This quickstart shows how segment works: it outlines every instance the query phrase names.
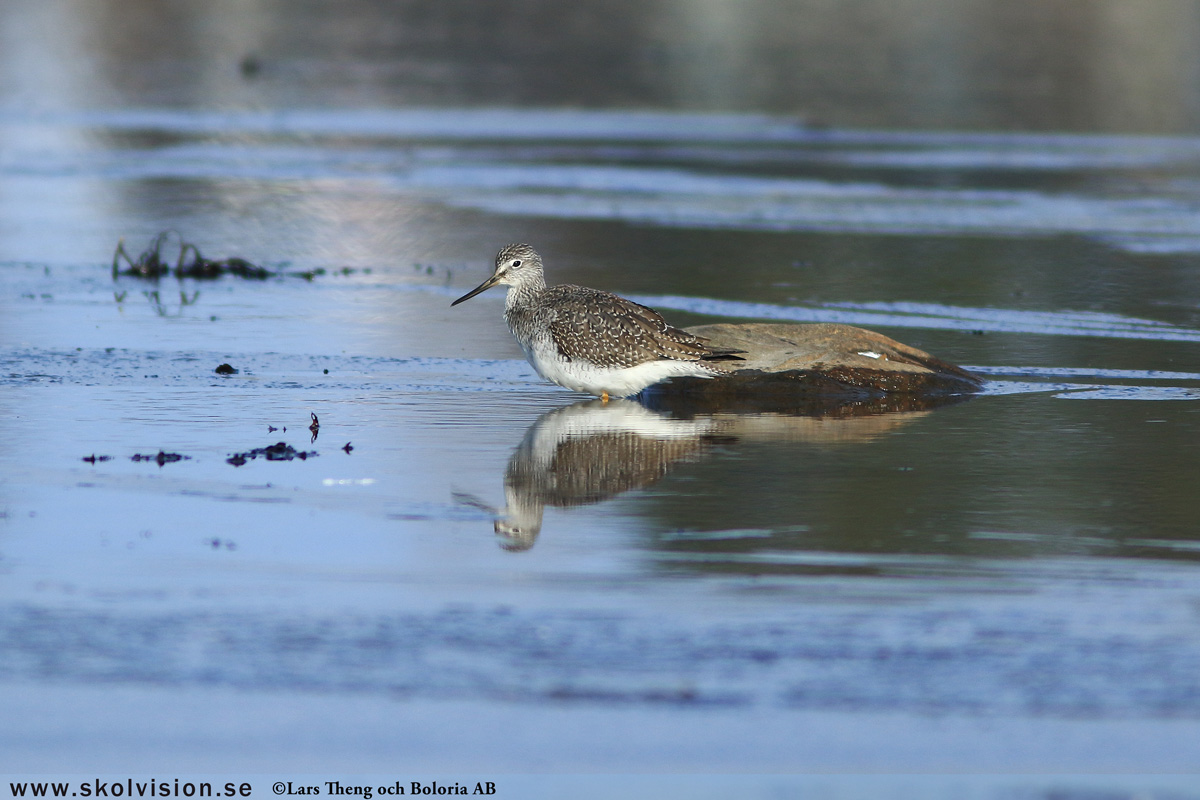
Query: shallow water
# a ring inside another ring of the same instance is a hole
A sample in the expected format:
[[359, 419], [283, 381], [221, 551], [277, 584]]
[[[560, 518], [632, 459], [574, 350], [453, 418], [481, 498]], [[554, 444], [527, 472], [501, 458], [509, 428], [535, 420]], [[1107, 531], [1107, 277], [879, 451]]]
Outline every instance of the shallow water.
[[[0, 112], [0, 701], [23, 725], [0, 734], [6, 771], [335, 769], [536, 772], [982, 773], [958, 784], [880, 778], [889, 796], [1019, 797], [1132, 788], [1188, 797], [1200, 751], [1200, 456], [1194, 444], [1200, 431], [1200, 139], [1182, 136], [879, 132], [752, 114], [501, 109], [85, 110], [72, 105]], [[615, 290], [663, 310], [675, 324], [744, 320], [833, 321], [869, 326], [978, 372], [988, 380], [980, 395], [922, 411], [814, 416], [673, 413], [629, 400], [604, 405], [540, 382], [503, 326], [498, 290], [451, 310], [448, 302], [484, 278], [497, 247], [520, 239], [539, 247], [553, 279]], [[110, 256], [121, 237], [132, 254], [170, 228], [211, 257], [241, 256], [280, 273], [266, 280], [113, 277]], [[312, 457], [234, 465], [231, 456], [282, 441]], [[1151, 780], [1017, 777], [1017, 773], [1182, 773]], [[810, 781], [791, 788], [869, 797], [875, 784]], [[679, 782], [660, 793], [705, 796]], [[181, 461], [131, 460], [176, 452]]]
[[[5, 592], [0, 670], [39, 703], [77, 686], [145, 687], [169, 707], [195, 693], [378, 699], [436, 732], [438, 703], [462, 712], [571, 727], [574, 714], [614, 713], [603, 736], [641, 740], [645, 762], [564, 742], [538, 759], [507, 753], [513, 767], [812, 769], [832, 758], [843, 768], [1089, 771], [1118, 760], [1133, 771], [1184, 769], [1194, 764], [1200, 710], [1195, 438], [1200, 417], [1194, 293], [1145, 281], [1116, 301], [1061, 308], [1095, 268], [1142, 258], [1141, 270], [1184, 270], [1185, 256], [1143, 255], [1085, 235], [1031, 240], [1006, 229], [983, 241], [963, 241], [923, 223], [891, 240], [896, 260], [865, 261], [875, 241], [833, 230], [733, 234], [737, 247], [696, 227], [496, 216], [462, 206], [484, 188], [451, 172], [418, 188], [402, 180], [416, 144], [372, 130], [376, 166], [314, 136], [283, 164], [252, 156], [304, 131], [248, 124], [238, 145], [206, 143], [205, 176], [189, 175], [186, 115], [166, 126], [94, 115], [41, 122], [60, 139], [102, 142], [82, 150], [61, 147], [55, 167], [7, 168], [43, 192], [8, 204], [3, 306]], [[936, 410], [869, 416], [674, 416], [628, 401], [599, 405], [538, 381], [502, 327], [498, 292], [451, 311], [447, 302], [486, 273], [488, 250], [508, 237], [541, 243], [556, 277], [624, 290], [687, 321], [730, 319], [833, 320], [874, 326], [977, 369], [990, 380], [982, 396]], [[151, 230], [186, 230], [207, 255], [244, 255], [289, 273], [324, 266], [327, 274], [256, 281], [113, 278], [107, 256], [120, 233], [135, 252]], [[856, 749], [813, 757], [768, 744], [779, 736], [812, 740], [825, 713], [856, 729], [894, 718], [927, 738], [928, 747]], [[740, 712], [760, 720], [719, 758], [688, 745], [694, 714], [716, 726]], [[1030, 293], [989, 292], [993, 305], [967, 306], [956, 287], [997, 280], [996, 269], [1053, 283]], [[929, 270], [889, 289], [919, 252], [982, 251], [988, 267]], [[507, 146], [487, 127], [439, 144], [446, 162]], [[230, 465], [229, 456], [281, 440], [316, 457]], [[966, 727], [980, 754], [954, 751], [927, 729], [937, 719]], [[563, 208], [602, 192], [663, 192], [562, 183], [553, 188]], [[684, 139], [697, 122], [657, 116], [662, 138]], [[829, 253], [861, 251], [850, 269], [873, 279], [849, 283]], [[1018, 732], [1057, 750], [994, 751]], [[479, 240], [471, 257], [430, 258], [411, 242], [456, 252]], [[676, 743], [651, 744], [643, 720], [662, 720]], [[162, 466], [129, 458], [163, 450], [188, 457]], [[609, 144], [574, 144], [577, 160], [600, 160]], [[94, 187], [86, 211], [53, 201]], [[151, 751], [145, 763], [186, 763], [168, 747]], [[99, 749], [129, 757], [135, 745], [117, 736]], [[288, 223], [284, 229], [227, 209], [241, 206]], [[492, 763], [496, 750], [465, 751], [461, 763]], [[199, 736], [227, 735], [225, 723], [207, 718]], [[309, 412], [320, 417], [319, 439], [310, 443]], [[131, 145], [170, 133], [171, 145]], [[803, 135], [780, 151], [806, 153]]]

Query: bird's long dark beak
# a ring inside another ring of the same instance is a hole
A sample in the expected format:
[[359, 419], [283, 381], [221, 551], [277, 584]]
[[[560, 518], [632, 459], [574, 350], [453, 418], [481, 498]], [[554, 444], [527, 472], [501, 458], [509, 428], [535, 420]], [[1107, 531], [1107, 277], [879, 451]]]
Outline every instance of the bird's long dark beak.
[[498, 283], [502, 275], [498, 273], [493, 275], [482, 283], [477, 287], [451, 303], [452, 306], [459, 304], [485, 291]]

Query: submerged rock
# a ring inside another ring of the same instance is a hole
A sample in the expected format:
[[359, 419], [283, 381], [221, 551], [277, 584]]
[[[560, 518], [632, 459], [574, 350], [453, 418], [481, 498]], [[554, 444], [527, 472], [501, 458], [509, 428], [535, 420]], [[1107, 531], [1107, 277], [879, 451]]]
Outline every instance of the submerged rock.
[[981, 389], [983, 381], [965, 370], [874, 331], [841, 324], [787, 324], [753, 323], [704, 325], [686, 329], [716, 346], [744, 351], [741, 361], [723, 362], [731, 374], [713, 379], [677, 378], [649, 388], [644, 397], [653, 406], [679, 410], [680, 401], [696, 405], [696, 411], [717, 406], [730, 410], [746, 409], [802, 411], [857, 408], [859, 413], [923, 409], [959, 400]]

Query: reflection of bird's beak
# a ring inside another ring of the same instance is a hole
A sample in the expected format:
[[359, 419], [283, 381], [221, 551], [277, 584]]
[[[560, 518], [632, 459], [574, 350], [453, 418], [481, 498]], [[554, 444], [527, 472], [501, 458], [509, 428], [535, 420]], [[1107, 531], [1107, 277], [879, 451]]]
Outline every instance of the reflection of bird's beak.
[[503, 276], [503, 273], [495, 273], [477, 287], [451, 303], [451, 306], [461, 303], [477, 295], [498, 284]]

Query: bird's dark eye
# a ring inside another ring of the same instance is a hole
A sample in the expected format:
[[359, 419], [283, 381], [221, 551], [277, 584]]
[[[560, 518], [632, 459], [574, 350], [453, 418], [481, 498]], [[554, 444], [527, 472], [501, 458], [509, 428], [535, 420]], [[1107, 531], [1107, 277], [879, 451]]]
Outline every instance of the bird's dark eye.
[[518, 259], [513, 261], [511, 265], [513, 268], [520, 267], [522, 262]]

